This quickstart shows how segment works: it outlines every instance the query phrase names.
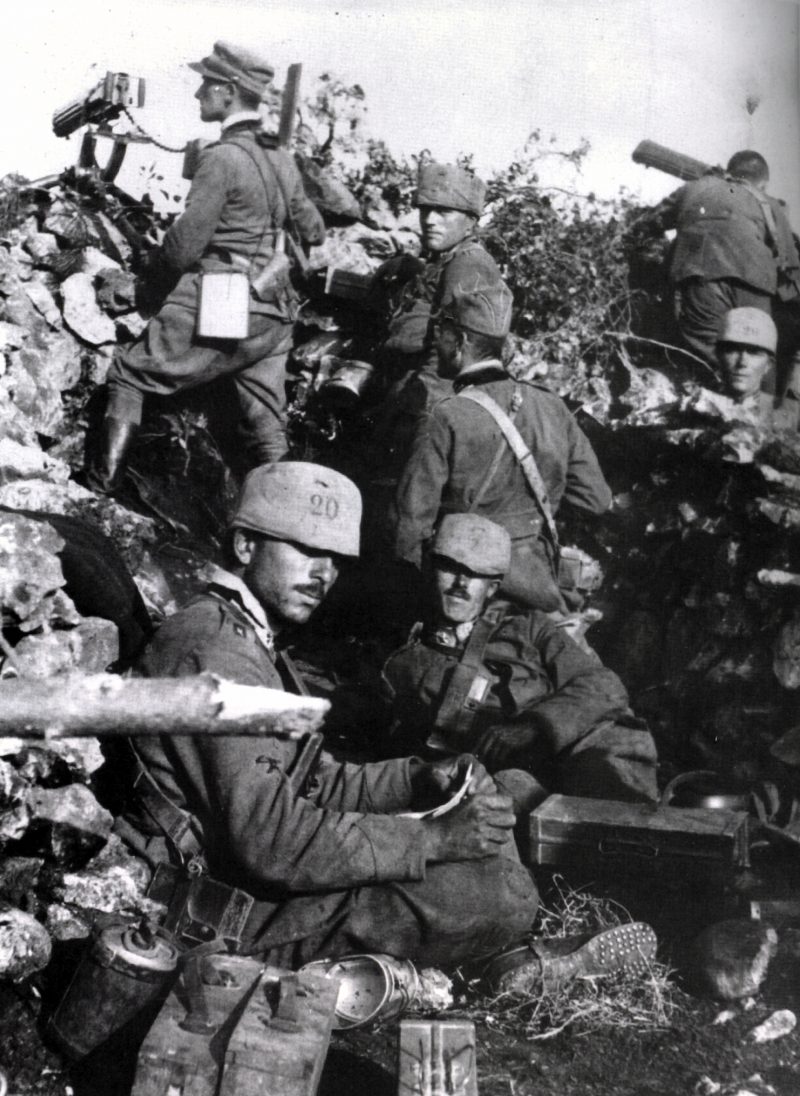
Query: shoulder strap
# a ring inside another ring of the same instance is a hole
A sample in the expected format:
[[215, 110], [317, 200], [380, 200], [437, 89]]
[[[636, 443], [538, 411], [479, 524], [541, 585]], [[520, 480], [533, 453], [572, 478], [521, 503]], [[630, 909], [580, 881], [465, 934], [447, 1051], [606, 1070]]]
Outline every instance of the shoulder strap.
[[[493, 417], [519, 464], [524, 474], [529, 487], [542, 513], [554, 547], [558, 549], [558, 535], [546, 487], [533, 455], [512, 420], [493, 398], [479, 389], [469, 388], [457, 393], [455, 398], [467, 399], [479, 405]], [[481, 487], [483, 491], [488, 484], [485, 480]], [[491, 469], [496, 469], [497, 457]], [[513, 393], [516, 400], [519, 388]]]
[[777, 258], [783, 259], [778, 228], [774, 211], [767, 196], [749, 181], [740, 179], [738, 180], [758, 203], [765, 221], [767, 241]]
[[[259, 173], [266, 193], [269, 199], [269, 190], [262, 160], [268, 163], [284, 203], [289, 242], [296, 260], [304, 274], [308, 268], [308, 262], [302, 250], [294, 239], [295, 227], [292, 215], [290, 198], [280, 172], [273, 161], [271, 154], [275, 151], [259, 146], [262, 153], [261, 159], [257, 158], [251, 150], [246, 142], [233, 138], [228, 142], [243, 151], [255, 165]], [[265, 228], [258, 246], [256, 254], [260, 252], [264, 239], [268, 232], [276, 234], [280, 231], [273, 225], [271, 229]]]
[[205, 862], [198, 830], [198, 823], [192, 814], [179, 806], [163, 791], [145, 765], [133, 742], [129, 739], [128, 744], [134, 759], [135, 771], [133, 790], [137, 803], [164, 836], [177, 855], [181, 864], [194, 866], [195, 871], [205, 871]]
[[434, 727], [443, 737], [450, 748], [469, 749], [470, 744], [468, 740], [476, 714], [483, 702], [488, 686], [487, 679], [479, 674], [488, 641], [497, 622], [490, 616], [484, 615], [476, 620], [460, 660], [454, 667], [442, 700], [437, 710]]

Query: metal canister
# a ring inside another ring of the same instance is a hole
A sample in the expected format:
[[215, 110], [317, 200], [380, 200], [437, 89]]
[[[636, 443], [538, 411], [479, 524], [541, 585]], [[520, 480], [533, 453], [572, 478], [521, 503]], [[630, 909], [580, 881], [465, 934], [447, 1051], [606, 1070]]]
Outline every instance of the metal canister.
[[419, 976], [413, 962], [380, 953], [347, 956], [343, 958], [313, 961], [305, 965], [301, 970], [322, 974], [340, 981], [333, 1026], [335, 1030], [358, 1028], [395, 1018], [411, 1007], [419, 992]]
[[88, 1054], [122, 1027], [165, 989], [175, 976], [180, 951], [167, 933], [144, 923], [121, 922], [108, 925], [94, 934], [63, 997], [48, 1023], [48, 1032], [67, 1054], [79, 1059]]

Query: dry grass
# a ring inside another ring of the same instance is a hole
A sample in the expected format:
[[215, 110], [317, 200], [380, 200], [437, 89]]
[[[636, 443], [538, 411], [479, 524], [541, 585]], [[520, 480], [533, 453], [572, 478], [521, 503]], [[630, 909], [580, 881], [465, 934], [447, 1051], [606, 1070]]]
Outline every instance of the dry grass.
[[[672, 1017], [684, 996], [670, 979], [671, 969], [657, 961], [650, 962], [645, 975], [616, 974], [611, 976], [578, 978], [560, 988], [529, 995], [507, 992], [481, 1002], [484, 1022], [496, 1031], [533, 1041], [550, 1039], [568, 1029], [574, 1034], [583, 1035], [608, 1027], [645, 1031], [669, 1026]], [[533, 935], [550, 939], [601, 930], [628, 922], [632, 919], [622, 905], [568, 887], [563, 880], [555, 879], [555, 896], [550, 907], [540, 909]]]

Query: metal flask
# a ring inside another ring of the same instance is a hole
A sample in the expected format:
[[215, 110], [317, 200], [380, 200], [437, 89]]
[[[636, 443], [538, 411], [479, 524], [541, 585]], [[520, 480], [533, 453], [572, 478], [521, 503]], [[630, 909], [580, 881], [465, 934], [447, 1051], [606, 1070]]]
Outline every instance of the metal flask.
[[95, 933], [48, 1025], [48, 1032], [66, 1053], [77, 1059], [88, 1054], [122, 1027], [157, 996], [175, 976], [179, 955], [178, 948], [164, 932], [145, 923], [139, 924], [128, 921], [111, 924]]

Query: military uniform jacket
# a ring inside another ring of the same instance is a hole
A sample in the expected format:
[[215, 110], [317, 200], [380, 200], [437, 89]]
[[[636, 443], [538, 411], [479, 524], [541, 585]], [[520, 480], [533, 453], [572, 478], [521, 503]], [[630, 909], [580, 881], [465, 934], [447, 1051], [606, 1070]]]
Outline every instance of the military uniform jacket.
[[[761, 194], [743, 182], [721, 175], [706, 175], [681, 187], [658, 206], [650, 221], [662, 229], [677, 229], [670, 265], [670, 278], [675, 284], [692, 277], [710, 280], [734, 278], [764, 293], [775, 294], [780, 271], [782, 282], [795, 283], [800, 272], [800, 261], [784, 207], [777, 199]], [[765, 213], [762, 202], [766, 202], [771, 214]]]
[[[473, 512], [505, 526], [513, 540], [537, 537], [543, 521], [521, 468], [491, 415], [476, 404], [455, 394], [436, 403], [419, 425], [409, 459], [399, 483], [391, 517], [396, 556], [419, 564], [423, 544], [431, 535], [440, 514], [469, 512], [502, 441], [503, 450], [499, 465]], [[520, 389], [523, 401], [513, 420], [532, 453], [548, 491], [552, 511], [556, 513], [563, 498], [585, 513], [602, 514], [611, 504], [611, 494], [591, 445], [562, 400], [543, 385], [512, 379], [495, 364], [482, 373], [474, 372], [469, 381], [494, 399], [508, 414], [515, 389]]]
[[[390, 302], [390, 316], [388, 334], [382, 346], [383, 351], [404, 355], [419, 354], [429, 346], [431, 314], [451, 302], [455, 287], [459, 285], [473, 286], [477, 283], [495, 286], [501, 283], [502, 277], [496, 263], [479, 241], [473, 237], [467, 237], [445, 253], [437, 254], [427, 262], [409, 262], [409, 256], [401, 256], [389, 260], [380, 267], [375, 276], [376, 291], [386, 293]], [[409, 269], [415, 272], [408, 278]]]
[[[258, 143], [259, 123], [241, 122], [223, 131], [221, 139], [202, 150], [183, 213], [167, 231], [160, 250], [160, 259], [172, 269], [185, 273], [205, 266], [226, 265], [233, 255], [252, 263], [254, 273], [268, 261], [274, 250], [275, 231], [285, 226], [290, 215], [302, 239], [311, 244], [320, 244], [325, 238], [324, 224], [318, 211], [305, 194], [299, 172], [291, 156], [282, 149], [265, 149]], [[252, 311], [275, 311], [274, 304], [252, 301]]]
[[[540, 740], [538, 751], [554, 757], [584, 737], [598, 722], [626, 714], [628, 697], [619, 677], [581, 650], [561, 629], [556, 628], [545, 614], [535, 611], [504, 616], [491, 627], [478, 671], [488, 682], [473, 723], [475, 740], [484, 731], [502, 724], [534, 726]], [[404, 745], [423, 742], [435, 725], [454, 672], [464, 651], [437, 644], [435, 635], [416, 629], [409, 643], [389, 657], [384, 667], [384, 683], [396, 722], [395, 732]], [[471, 744], [461, 741], [458, 747], [467, 751]]]
[[[411, 797], [410, 777], [418, 761], [401, 759], [359, 766], [338, 763], [324, 754], [304, 795], [291, 794], [284, 775], [299, 749], [295, 742], [268, 735], [264, 737], [165, 737], [138, 739], [135, 745], [149, 773], [168, 797], [198, 820], [211, 876], [248, 891], [257, 898], [261, 925], [267, 925], [259, 946], [302, 939], [336, 917], [347, 897], [344, 889], [387, 880], [419, 880], [425, 873], [420, 821], [392, 816], [392, 812], [408, 807]], [[139, 670], [146, 676], [189, 676], [206, 670], [238, 683], [298, 691], [288, 658], [271, 653], [262, 641], [264, 630], [245, 607], [247, 595], [238, 579], [223, 572], [219, 582], [162, 625], [143, 657]]]

